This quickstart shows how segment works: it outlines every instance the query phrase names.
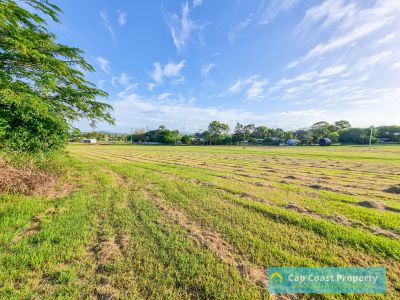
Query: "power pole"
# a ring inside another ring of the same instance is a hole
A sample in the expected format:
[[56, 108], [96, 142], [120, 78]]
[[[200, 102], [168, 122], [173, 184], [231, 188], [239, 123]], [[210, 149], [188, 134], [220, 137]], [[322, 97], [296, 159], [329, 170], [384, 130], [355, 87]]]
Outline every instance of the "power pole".
[[369, 152], [371, 150], [372, 136], [373, 130], [373, 126], [370, 127], [370, 131], [369, 146]]
[[246, 149], [246, 130], [244, 130], [244, 138], [243, 145], [243, 149]]
[[133, 144], [133, 128], [130, 128], [131, 132], [130, 139], [131, 144]]

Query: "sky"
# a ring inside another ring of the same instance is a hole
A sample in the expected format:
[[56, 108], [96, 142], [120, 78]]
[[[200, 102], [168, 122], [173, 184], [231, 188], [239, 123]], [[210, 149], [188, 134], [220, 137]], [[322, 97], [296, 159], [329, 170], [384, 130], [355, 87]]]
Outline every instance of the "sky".
[[[400, 124], [400, 0], [394, 0], [189, 0], [150, 1], [96, 0], [55, 0], [55, 4], [62, 8], [61, 25], [51, 24], [51, 28], [60, 42], [85, 50], [85, 57], [97, 70], [93, 73], [86, 73], [87, 78], [109, 94], [108, 99], [98, 99], [113, 105], [112, 114], [116, 121], [115, 126], [99, 123], [96, 130], [127, 133], [133, 128], [154, 129], [161, 125], [184, 132], [197, 132], [206, 129], [210, 121], [217, 120], [227, 123], [233, 128], [237, 122], [250, 123], [289, 130], [306, 127], [320, 121], [349, 120], [353, 126], [387, 125]], [[90, 130], [89, 122], [83, 120], [73, 124], [83, 130]]]

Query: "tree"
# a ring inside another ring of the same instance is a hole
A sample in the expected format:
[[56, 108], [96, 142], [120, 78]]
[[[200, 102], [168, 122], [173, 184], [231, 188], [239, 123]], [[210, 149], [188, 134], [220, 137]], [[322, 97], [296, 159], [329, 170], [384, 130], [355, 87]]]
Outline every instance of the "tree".
[[83, 135], [83, 134], [79, 128], [72, 128], [71, 132], [70, 133], [70, 140], [74, 142], [77, 142], [81, 140]]
[[304, 129], [300, 129], [295, 132], [295, 136], [300, 140], [302, 144], [311, 144], [313, 139], [312, 132], [310, 130]]
[[328, 132], [327, 138], [329, 138], [330, 139], [332, 143], [338, 143], [339, 141], [339, 136], [340, 136], [339, 132], [334, 131], [329, 133]]
[[216, 144], [223, 138], [223, 135], [227, 134], [229, 131], [230, 130], [229, 125], [222, 123], [221, 123], [218, 121], [214, 121], [209, 124], [208, 129], [209, 134], [210, 142]]
[[249, 124], [244, 126], [244, 130], [246, 135], [246, 137], [248, 137], [252, 136], [256, 128], [254, 124]]
[[243, 141], [244, 139], [244, 134], [245, 132], [244, 125], [238, 122], [235, 127], [234, 132], [234, 134], [232, 136], [232, 142], [235, 143], [239, 143]]
[[280, 139], [284, 139], [285, 135], [285, 131], [283, 129], [279, 128], [275, 129], [275, 137], [278, 137]]
[[[340, 134], [340, 139], [339, 137], [340, 142], [348, 144], [368, 144], [369, 142], [370, 132], [370, 128], [352, 128], [347, 131], [345, 131]], [[373, 136], [372, 141], [372, 143], [376, 143], [377, 140], [375, 136]]]
[[24, 0], [24, 7], [29, 6], [27, 10], [11, 0], [1, 0], [0, 5], [0, 146], [32, 152], [46, 151], [62, 147], [68, 138], [69, 123], [78, 119], [85, 118], [90, 119], [92, 127], [99, 121], [113, 122], [110, 112], [111, 106], [96, 100], [97, 97], [107, 97], [106, 93], [84, 79], [84, 71], [94, 71], [93, 67], [86, 62], [80, 49], [61, 44], [56, 41], [56, 36], [48, 31], [46, 17], [59, 24], [58, 16], [61, 11], [58, 7], [45, 0]]
[[400, 126], [380, 126], [382, 127], [377, 127], [376, 130], [377, 137], [382, 138], [386, 138], [390, 139], [391, 142], [400, 142]]
[[188, 135], [183, 135], [181, 139], [182, 144], [186, 144], [186, 145], [191, 143], [191, 137]]
[[286, 133], [286, 138], [287, 140], [292, 139], [294, 139], [295, 136], [294, 136], [293, 132], [289, 131]]
[[321, 121], [316, 123], [311, 126], [310, 131], [312, 132], [313, 140], [314, 143], [318, 143], [321, 138], [327, 137], [328, 134], [331, 130], [330, 125], [329, 123], [325, 121]]
[[258, 126], [260, 127], [256, 127], [254, 131], [252, 136], [257, 139], [265, 139], [269, 134], [269, 129], [265, 126]]
[[332, 125], [334, 126], [334, 130], [340, 133], [346, 131], [347, 131], [351, 128], [351, 124], [348, 121], [344, 120], [339, 120], [341, 121], [337, 121]]
[[179, 135], [179, 131], [177, 130], [172, 131], [168, 130], [164, 130], [161, 134], [162, 135], [161, 140], [162, 143], [169, 144], [174, 144], [180, 139]]

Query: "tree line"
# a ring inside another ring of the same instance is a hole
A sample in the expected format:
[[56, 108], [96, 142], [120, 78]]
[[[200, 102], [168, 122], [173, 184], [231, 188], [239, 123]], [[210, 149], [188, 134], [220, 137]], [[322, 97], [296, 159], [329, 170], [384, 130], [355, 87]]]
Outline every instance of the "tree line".
[[[371, 128], [353, 128], [349, 122], [345, 120], [340, 120], [331, 124], [325, 121], [317, 122], [308, 128], [288, 131], [278, 128], [269, 128], [266, 126], [257, 126], [253, 124], [246, 124], [237, 123], [232, 133], [230, 125], [217, 121], [212, 121], [209, 125], [207, 130], [193, 134], [187, 134], [181, 135], [178, 130], [169, 130], [162, 126], [155, 130], [145, 131], [140, 130], [126, 137], [127, 141], [147, 143], [151, 143], [174, 144], [179, 143], [186, 144], [231, 145], [244, 143], [249, 144], [280, 145], [278, 144], [286, 143], [290, 140], [295, 140], [298, 144], [307, 145], [317, 144], [321, 138], [329, 138], [332, 143], [355, 144], [368, 144], [371, 132]], [[372, 143], [376, 143], [380, 139], [384, 139], [388, 142], [400, 143], [400, 126], [383, 126], [372, 129]]]

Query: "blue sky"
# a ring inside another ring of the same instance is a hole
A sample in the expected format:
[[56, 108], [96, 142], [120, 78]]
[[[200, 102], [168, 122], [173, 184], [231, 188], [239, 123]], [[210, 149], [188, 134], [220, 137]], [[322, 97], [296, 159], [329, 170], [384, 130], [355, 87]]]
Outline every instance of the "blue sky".
[[[400, 0], [238, 0], [142, 1], [58, 0], [54, 2], [63, 9], [62, 25], [51, 25], [60, 41], [84, 49], [87, 60], [97, 69], [95, 73], [87, 74], [88, 78], [109, 93], [108, 103], [113, 104], [116, 126], [98, 124], [98, 129], [119, 132], [129, 132], [130, 128], [157, 128], [160, 124], [186, 132], [195, 132], [206, 129], [210, 121], [217, 119], [233, 126], [238, 122], [292, 129], [308, 126], [317, 121], [347, 119], [355, 126], [400, 124]], [[75, 124], [82, 129], [89, 130], [88, 122], [82, 121]]]

